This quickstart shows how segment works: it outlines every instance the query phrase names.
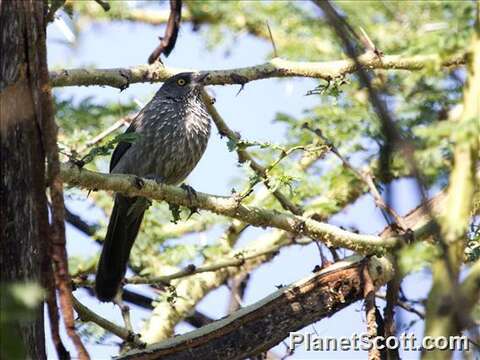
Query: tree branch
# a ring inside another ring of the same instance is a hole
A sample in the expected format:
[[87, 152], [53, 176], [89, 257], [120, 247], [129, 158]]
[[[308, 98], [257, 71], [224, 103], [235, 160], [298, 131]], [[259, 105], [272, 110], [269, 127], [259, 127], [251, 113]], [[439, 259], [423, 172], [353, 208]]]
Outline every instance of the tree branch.
[[[155, 344], [142, 351], [125, 354], [121, 359], [152, 359], [161, 356], [166, 359], [188, 359], [198, 357], [227, 359], [236, 357], [241, 358], [269, 349], [288, 335], [288, 331], [294, 331], [312, 322], [331, 315], [345, 306], [363, 297], [363, 269], [368, 266], [369, 275], [377, 288], [391, 279], [393, 275], [393, 264], [386, 258], [371, 257], [368, 261], [354, 256], [316, 273], [307, 279], [282, 289], [253, 305], [244, 308], [228, 317], [196, 331]], [[416, 231], [424, 227], [429, 223], [427, 207], [437, 214], [444, 209], [446, 201], [445, 193], [441, 192], [424, 204], [419, 206], [404, 217], [406, 224]], [[465, 292], [475, 291], [478, 286], [479, 267], [472, 268], [471, 273], [464, 285]], [[244, 351], [240, 354], [235, 352], [227, 356], [221, 351], [228, 350], [229, 339], [235, 344], [236, 351]], [[383, 238], [389, 237], [393, 230], [391, 226], [380, 233]], [[341, 286], [337, 287], [328, 280], [343, 279]], [[259, 334], [258, 329], [271, 326], [272, 331]], [[263, 339], [264, 334], [274, 334], [275, 338]], [[273, 324], [260, 323], [273, 318]], [[307, 316], [309, 320], [305, 322], [303, 316]], [[286, 294], [291, 301], [285, 300]], [[322, 307], [327, 304], [328, 310]], [[295, 318], [299, 319], [300, 324], [296, 322]], [[343, 296], [336, 292], [337, 288]], [[357, 289], [357, 284], [362, 285]], [[143, 339], [148, 343], [148, 339]]]
[[95, 313], [85, 306], [79, 301], [74, 297], [72, 297], [73, 301], [73, 306], [79, 317], [81, 321], [86, 322], [92, 322], [96, 324], [114, 334], [125, 341], [125, 342], [130, 343], [137, 347], [143, 348], [145, 345], [142, 341], [141, 343], [139, 336], [131, 331], [115, 324]]
[[[152, 315], [142, 331], [142, 338], [148, 343], [157, 342], [172, 337], [175, 326], [192, 312], [195, 307], [209, 292], [225, 283], [230, 278], [242, 272], [251, 271], [272, 258], [272, 255], [248, 260], [243, 267], [229, 267], [213, 273], [202, 273], [172, 282], [178, 295], [176, 302], [172, 304], [165, 300], [157, 301]], [[295, 237], [285, 231], [275, 230], [260, 237], [243, 249], [247, 252], [270, 248], [274, 246], [284, 246], [290, 243]], [[231, 252], [241, 235], [249, 224], [234, 219], [217, 241], [227, 252]], [[323, 194], [327, 197], [338, 199], [338, 203], [345, 204], [352, 201], [362, 193], [358, 187], [345, 185], [339, 189], [341, 194], [339, 198], [338, 187]], [[298, 171], [305, 171], [318, 160], [320, 154], [305, 153], [301, 161], [294, 166]], [[271, 197], [271, 193], [266, 188], [262, 188], [249, 205], [261, 206]], [[322, 217], [327, 218], [336, 211], [334, 207], [328, 207], [322, 211]], [[163, 275], [157, 267], [150, 265], [156, 275]], [[206, 260], [205, 265], [212, 263], [212, 261]]]
[[[207, 272], [212, 272], [231, 267], [239, 267], [245, 264], [246, 261], [259, 257], [275, 254], [274, 253], [279, 250], [280, 246], [274, 246], [274, 247], [259, 251], [246, 254], [242, 251], [234, 253], [231, 258], [227, 258], [208, 265], [198, 266], [197, 268], [194, 264], [187, 265], [184, 269], [169, 275], [152, 277], [140, 276], [133, 276], [122, 280], [126, 284], [138, 284], [161, 285], [165, 286], [170, 284], [170, 281], [184, 277]], [[94, 282], [84, 279], [83, 276], [72, 279], [74, 285], [78, 287], [83, 286], [93, 286]]]
[[[377, 309], [375, 301], [375, 287], [367, 266], [363, 266], [362, 271], [363, 292], [365, 311], [365, 317], [366, 321], [367, 331], [369, 338], [374, 338], [382, 334], [381, 333], [378, 324], [377, 313]], [[368, 360], [381, 360], [381, 351], [376, 346], [372, 346], [372, 347], [368, 352]]]
[[376, 185], [372, 176], [369, 172], [364, 172], [360, 171], [353, 166], [339, 151], [336, 147], [330, 140], [325, 137], [320, 129], [312, 128], [308, 124], [304, 124], [304, 127], [318, 136], [322, 141], [326, 143], [332, 153], [333, 153], [340, 159], [342, 163], [346, 168], [350, 169], [355, 176], [366, 184], [369, 189], [370, 193], [374, 199], [376, 205], [381, 209], [390, 215], [394, 220], [399, 229], [400, 229], [404, 232], [408, 230], [403, 221], [403, 219], [390, 205], [386, 203], [379, 191]]
[[[480, 128], [477, 123], [480, 116], [480, 26], [473, 37], [471, 47], [472, 51], [469, 64], [469, 72], [466, 86], [464, 90], [464, 107], [459, 123], [464, 126], [474, 121], [475, 125], [468, 136], [452, 137], [455, 141], [454, 154], [454, 165], [450, 175], [449, 187], [447, 194], [448, 214], [444, 214], [444, 221], [440, 224], [443, 255], [432, 264], [432, 274], [433, 282], [427, 303], [425, 334], [431, 336], [452, 336], [458, 334], [465, 326], [472, 310], [471, 303], [462, 298], [459, 283], [460, 270], [464, 260], [465, 238], [470, 221], [476, 187], [476, 176], [478, 164], [480, 145]], [[422, 353], [422, 359], [433, 359], [450, 354], [436, 350]]]
[[240, 220], [255, 226], [278, 228], [299, 235], [307, 236], [321, 241], [330, 246], [341, 247], [363, 254], [377, 253], [393, 248], [399, 244], [400, 237], [392, 237], [385, 239], [372, 235], [361, 235], [343, 230], [335, 226], [317, 221], [312, 219], [273, 210], [244, 205], [238, 202], [235, 197], [221, 197], [197, 192], [197, 196], [193, 198], [180, 188], [163, 184], [158, 184], [151, 180], [142, 179], [144, 186], [140, 189], [132, 184], [138, 183], [138, 178], [131, 175], [104, 174], [83, 169], [79, 169], [75, 164], [63, 164], [61, 168], [61, 176], [64, 182], [92, 190], [97, 189], [110, 190], [130, 196], [141, 196], [156, 200], [164, 200], [173, 204], [207, 210], [222, 215]]
[[[287, 287], [282, 288], [259, 302], [241, 309], [228, 317], [217, 321], [202, 328], [151, 346], [143, 350], [131, 351], [119, 357], [119, 359], [184, 359], [200, 358], [222, 359], [245, 358], [266, 351], [288, 336], [289, 332], [298, 330], [311, 323], [331, 315], [363, 297], [363, 281], [362, 270], [364, 266], [368, 266], [372, 279], [377, 286], [384, 284], [392, 275], [392, 269], [387, 259], [373, 257], [367, 260], [355, 256], [329, 267]], [[267, 328], [272, 331], [257, 331]]]
[[[147, 323], [142, 333], [142, 338], [145, 342], [150, 343], [158, 342], [167, 339], [173, 335], [174, 326], [188, 314], [202, 298], [213, 289], [225, 283], [227, 279], [242, 272], [249, 272], [272, 258], [270, 257], [258, 257], [248, 261], [241, 268], [237, 267], [225, 268], [214, 273], [208, 273], [198, 274], [182, 280], [175, 284], [176, 291], [179, 297], [174, 305], [172, 305], [166, 301], [158, 302], [151, 318]], [[292, 243], [292, 237], [289, 233], [282, 231], [276, 230], [262, 236], [244, 249], [245, 250], [259, 251], [274, 246], [285, 246]], [[420, 229], [427, 229], [430, 222], [427, 211], [424, 204], [411, 211], [405, 218], [405, 220], [410, 228], [415, 229], [420, 234]], [[442, 191], [428, 202], [428, 207], [433, 209], [437, 214], [444, 209], [445, 201]], [[393, 232], [392, 227], [387, 227], [380, 235], [385, 238], [390, 236]], [[426, 230], [421, 236], [429, 235]], [[311, 239], [305, 239], [305, 244]], [[294, 241], [299, 244], [299, 239]]]
[[160, 43], [151, 54], [148, 59], [148, 64], [152, 64], [159, 58], [162, 53], [168, 56], [174, 48], [179, 30], [181, 18], [182, 2], [181, 0], [170, 0], [170, 13], [168, 19], [164, 37], [160, 37]]
[[467, 276], [464, 281], [460, 285], [460, 289], [462, 293], [462, 296], [465, 302], [466, 307], [471, 309], [477, 304], [480, 299], [480, 260], [477, 260], [471, 267]]
[[[239, 84], [243, 85], [251, 81], [270, 78], [297, 77], [308, 77], [328, 80], [354, 73], [357, 69], [353, 60], [339, 60], [319, 62], [300, 62], [290, 61], [279, 58], [275, 58], [263, 64], [248, 67], [225, 70], [208, 70], [210, 75], [205, 80], [205, 84], [214, 85]], [[178, 73], [186, 71], [196, 71], [192, 69], [165, 67], [159, 63], [151, 65], [140, 65], [129, 68], [91, 69], [63, 69], [50, 72], [50, 80], [53, 87], [75, 86], [88, 86], [95, 85], [110, 86], [123, 89], [133, 83], [146, 82], [161, 82]], [[383, 56], [380, 60], [375, 54], [366, 54], [357, 58], [362, 66], [369, 69], [400, 70], [407, 70], [414, 71], [423, 69], [433, 63], [440, 63], [442, 67], [458, 66], [465, 63], [465, 56], [461, 53], [443, 61], [438, 55], [421, 55], [409, 57], [398, 55]]]
[[[250, 167], [260, 178], [264, 180], [264, 183], [267, 189], [269, 189], [284, 209], [289, 211], [297, 215], [302, 215], [302, 209], [294, 203], [279, 190], [274, 188], [268, 176], [268, 170], [257, 162], [248, 151], [243, 148], [236, 146], [236, 150], [239, 163], [248, 162]], [[241, 136], [237, 133], [230, 129], [216, 109], [212, 100], [204, 90], [202, 96], [209, 112], [221, 136], [225, 136], [236, 145], [240, 141], [241, 141]]]
[[[416, 315], [421, 319], [425, 319], [425, 313], [417, 309], [406, 301], [397, 300], [397, 306], [401, 307], [402, 308], [406, 311], [410, 312]], [[375, 296], [380, 299], [387, 301], [387, 295], [385, 294], [377, 293]]]
[[[65, 212], [62, 180], [60, 178], [60, 162], [57, 142], [58, 132], [58, 127], [54, 120], [55, 114], [53, 104], [52, 90], [48, 72], [47, 55], [45, 14], [41, 6], [33, 11], [32, 27], [23, 36], [27, 37], [29, 46], [37, 42], [38, 46], [33, 46], [27, 53], [28, 59], [27, 64], [35, 64], [34, 72], [38, 74], [32, 92], [35, 97], [33, 104], [37, 108], [35, 113], [40, 115], [36, 119], [41, 132], [39, 140], [45, 152], [47, 168], [47, 177], [46, 186], [48, 186], [51, 200], [50, 215], [50, 225], [48, 237], [43, 240], [47, 241], [55, 285], [58, 292], [58, 299], [66, 331], [74, 345], [79, 359], [84, 360], [91, 359], [79, 335], [75, 329], [72, 301], [73, 296], [68, 268], [68, 257], [66, 248], [65, 225]], [[59, 357], [63, 356], [70, 357], [62, 345], [58, 343], [58, 323], [52, 324], [54, 341], [61, 347], [57, 347]], [[54, 299], [49, 299], [49, 306], [57, 304]], [[58, 320], [58, 315], [54, 315], [53, 320]], [[51, 315], [55, 309], [49, 309]], [[41, 90], [37, 93], [36, 86]], [[53, 290], [50, 295], [55, 296]], [[54, 284], [48, 284], [53, 288]]]
[[[148, 310], [154, 310], [152, 303], [155, 300], [149, 297], [124, 288], [121, 293], [122, 295], [122, 300]], [[214, 321], [213, 319], [202, 313], [198, 311], [194, 311], [191, 315], [185, 317], [184, 321], [197, 328], [204, 326]], [[86, 289], [90, 296], [95, 296], [93, 289], [86, 288]]]
[[70, 224], [83, 233], [88, 236], [93, 236], [95, 233], [97, 229], [97, 225], [93, 225], [89, 224], [79, 216], [70, 211], [68, 208], [65, 208], [65, 220]]

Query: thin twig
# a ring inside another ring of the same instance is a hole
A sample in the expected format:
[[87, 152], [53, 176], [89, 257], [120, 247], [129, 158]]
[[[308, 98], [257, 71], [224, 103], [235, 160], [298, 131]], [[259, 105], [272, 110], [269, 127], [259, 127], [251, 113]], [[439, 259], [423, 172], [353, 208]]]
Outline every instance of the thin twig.
[[394, 220], [397, 226], [405, 233], [408, 229], [408, 228], [403, 219], [393, 208], [386, 203], [381, 195], [378, 190], [375, 184], [371, 173], [367, 172], [362, 172], [358, 170], [343, 156], [332, 142], [324, 136], [320, 129], [309, 127], [311, 126], [306, 123], [302, 126], [315, 134], [325, 142], [330, 149], [342, 162], [344, 166], [352, 171], [357, 178], [361, 180], [366, 184], [370, 191], [370, 192], [374, 199], [376, 205], [381, 209], [389, 214]]
[[383, 54], [376, 46], [370, 38], [366, 32], [362, 27], [359, 27], [361, 34], [361, 38], [363, 45], [364, 43], [365, 48], [374, 53], [378, 56], [381, 57]]
[[[265, 180], [264, 182], [265, 186], [269, 189], [285, 210], [292, 212], [294, 214], [299, 215], [303, 213], [302, 209], [294, 203], [279, 190], [274, 188], [268, 177], [268, 169], [257, 163], [247, 150], [237, 146], [236, 149], [240, 163], [248, 162], [251, 169], [261, 178]], [[203, 90], [203, 98], [209, 112], [220, 134], [227, 137], [228, 139], [236, 144], [241, 140], [240, 135], [232, 130], [231, 130], [213, 105], [213, 101], [207, 93]]]
[[269, 24], [268, 21], [266, 23], [269, 35], [270, 40], [272, 45], [274, 56], [276, 59], [278, 56], [277, 50], [276, 46], [272, 32]]
[[138, 348], [144, 348], [145, 344], [140, 339], [139, 335], [132, 332], [125, 328], [119, 326], [113, 323], [92, 311], [84, 305], [73, 296], [73, 305], [81, 321], [86, 322], [92, 322], [96, 324], [127, 342], [133, 345]]
[[[154, 300], [153, 298], [135, 292], [127, 289], [123, 288], [121, 293], [122, 295], [122, 300], [148, 310], [152, 310], [155, 308], [152, 304]], [[215, 320], [206, 315], [196, 310], [190, 315], [185, 317], [184, 321], [197, 328], [204, 326], [214, 321]], [[93, 289], [89, 288], [85, 288], [89, 295], [95, 296]]]
[[248, 184], [247, 188], [238, 195], [239, 202], [251, 194], [257, 184], [262, 183], [266, 186], [267, 190], [272, 191], [274, 197], [278, 197], [277, 199], [285, 210], [288, 210], [299, 215], [301, 214], [301, 208], [290, 202], [288, 202], [288, 198], [280, 193], [276, 188], [272, 188], [270, 173], [280, 162], [294, 152], [299, 150], [308, 151], [306, 147], [302, 145], [286, 149], [281, 149], [281, 152], [278, 158], [266, 167], [261, 166], [257, 163], [251, 164], [253, 159], [247, 151], [237, 146], [237, 153], [240, 151], [245, 151], [247, 156], [250, 156], [250, 168], [255, 171], [258, 177], [253, 181]]
[[97, 144], [112, 133], [121, 128], [122, 126], [129, 125], [132, 120], [133, 117], [127, 116], [117, 121], [92, 139], [86, 142], [84, 147], [80, 148], [78, 151], [80, 154], [88, 148], [93, 146]]
[[181, 20], [182, 0], [170, 0], [170, 13], [167, 24], [164, 37], [160, 37], [160, 44], [156, 48], [151, 54], [148, 59], [148, 63], [152, 64], [158, 59], [162, 53], [168, 57], [175, 45], [177, 38]]
[[[413, 306], [407, 302], [405, 301], [397, 300], [397, 305], [405, 310], [414, 314], [418, 316], [419, 318], [424, 319], [425, 317], [425, 313], [419, 310], [418, 310]], [[387, 295], [385, 294], [377, 293], [375, 296], [380, 299], [385, 300], [387, 300]]]
[[[171, 280], [206, 272], [212, 272], [231, 267], [238, 267], [244, 265], [245, 261], [267, 255], [273, 255], [278, 251], [278, 247], [273, 247], [266, 250], [259, 251], [246, 255], [242, 253], [233, 254], [232, 258], [222, 260], [213, 264], [198, 266], [198, 267], [193, 264], [187, 265], [184, 269], [169, 275], [152, 277], [138, 276], [134, 276], [124, 279], [124, 284], [133, 284], [168, 285]], [[78, 277], [73, 279], [74, 286], [93, 286], [93, 282], [82, 277]]]

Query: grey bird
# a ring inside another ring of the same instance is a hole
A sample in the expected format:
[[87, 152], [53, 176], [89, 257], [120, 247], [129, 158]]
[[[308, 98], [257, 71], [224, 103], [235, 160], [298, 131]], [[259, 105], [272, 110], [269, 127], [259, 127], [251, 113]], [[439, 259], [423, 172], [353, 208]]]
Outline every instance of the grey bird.
[[[136, 134], [133, 142], [119, 142], [112, 155], [110, 165], [110, 173], [131, 174], [163, 183], [173, 185], [181, 183], [195, 167], [205, 151], [210, 134], [210, 116], [201, 97], [201, 90], [208, 73], [180, 73], [170, 78], [165, 82], [152, 99], [139, 113], [125, 132]], [[129, 197], [116, 193], [115, 199], [96, 275], [95, 290], [98, 299], [102, 301], [112, 301], [119, 289], [126, 270], [130, 252], [140, 227], [145, 212], [149, 204], [148, 199], [141, 197]]]

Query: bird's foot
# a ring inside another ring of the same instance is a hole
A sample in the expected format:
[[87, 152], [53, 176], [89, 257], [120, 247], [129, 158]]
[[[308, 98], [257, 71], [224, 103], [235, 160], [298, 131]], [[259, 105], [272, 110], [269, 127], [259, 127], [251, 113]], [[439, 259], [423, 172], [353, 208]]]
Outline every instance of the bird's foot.
[[140, 190], [141, 189], [144, 187], [145, 183], [143, 179], [137, 176], [135, 176], [133, 180], [133, 184], [136, 188]]
[[190, 219], [192, 215], [197, 214], [199, 214], [198, 208], [196, 207], [191, 207], [189, 208], [190, 212], [186, 220], [189, 220]]
[[193, 201], [197, 199], [197, 192], [190, 186], [184, 183], [180, 186], [180, 187], [187, 192], [187, 196], [190, 203], [193, 204]]

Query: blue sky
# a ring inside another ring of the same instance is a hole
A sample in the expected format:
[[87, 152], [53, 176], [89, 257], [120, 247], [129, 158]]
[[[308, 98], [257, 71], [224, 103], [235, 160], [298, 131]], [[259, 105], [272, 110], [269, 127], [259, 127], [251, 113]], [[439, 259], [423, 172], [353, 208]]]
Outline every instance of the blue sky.
[[[285, 134], [283, 124], [271, 122], [277, 112], [284, 112], [299, 116], [304, 109], [315, 104], [316, 98], [302, 96], [318, 84], [310, 79], [295, 79], [279, 80], [273, 79], [252, 82], [237, 96], [238, 86], [216, 86], [211, 89], [217, 100], [216, 107], [231, 127], [240, 132], [244, 138], [262, 141], [280, 142]], [[157, 36], [163, 33], [163, 27], [126, 23], [112, 23], [91, 26], [83, 31], [74, 46], [67, 46], [62, 32], [54, 25], [50, 25], [48, 32], [48, 59], [50, 68], [103, 67], [124, 67], [144, 64], [148, 56], [157, 43]], [[169, 66], [194, 68], [203, 70], [222, 69], [263, 63], [272, 50], [270, 44], [246, 35], [240, 36], [234, 48], [225, 57], [225, 48], [220, 47], [212, 51], [206, 50], [204, 38], [199, 33], [191, 32], [190, 25], [186, 24], [182, 27], [175, 49], [165, 62]], [[319, 261], [318, 250], [313, 246], [286, 248], [271, 262], [253, 272], [245, 298], [245, 305], [255, 302], [276, 290], [275, 284], [287, 284], [308, 276]], [[224, 140], [214, 130], [206, 154], [187, 181], [196, 189], [203, 192], [225, 195], [230, 193], [233, 178], [240, 176], [235, 154], [228, 151]], [[75, 96], [75, 102], [86, 96], [93, 96], [96, 102], [126, 102], [134, 97], [145, 104], [161, 84], [134, 84], [123, 92], [107, 87], [76, 87], [55, 89], [55, 94], [61, 96]], [[371, 197], [367, 195], [331, 219], [333, 224], [354, 226], [364, 233], [375, 233], [381, 230], [385, 224]], [[350, 336], [354, 332], [361, 333], [365, 331], [364, 314], [361, 303], [357, 303], [332, 317], [302, 330], [328, 336]], [[228, 290], [224, 286], [209, 294], [199, 305], [197, 309], [216, 319], [225, 315], [228, 299]], [[417, 199], [409, 194], [416, 194], [413, 182], [407, 179], [394, 183], [394, 205], [402, 215], [417, 204]], [[67, 230], [68, 250], [71, 255], [81, 254], [90, 255], [100, 251], [99, 246], [68, 225]], [[415, 299], [425, 296], [429, 288], [428, 273], [422, 272], [407, 278], [403, 286], [409, 296]], [[291, 359], [347, 359], [366, 358], [366, 353], [341, 352], [337, 353], [309, 353], [298, 349]], [[77, 290], [80, 300], [93, 309], [122, 325], [119, 311], [110, 304], [101, 304]], [[112, 338], [108, 345], [87, 344], [93, 359], [106, 359], [117, 353], [116, 339]], [[71, 201], [68, 206], [86, 219], [95, 221], [101, 213], [89, 209], [86, 198]], [[134, 307], [133, 318], [137, 332], [141, 330], [141, 320], [148, 316], [148, 312]], [[241, 244], [245, 244], [267, 230], [249, 229], [243, 237]], [[400, 310], [401, 319], [406, 323], [416, 317]], [[191, 329], [190, 325], [180, 324], [176, 330], [181, 333]], [[417, 359], [419, 354], [405, 353], [404, 359]], [[280, 355], [285, 352], [282, 344], [275, 349]], [[54, 357], [53, 347], [49, 340], [49, 356]], [[421, 333], [421, 327], [417, 324], [413, 329], [417, 335]]]

